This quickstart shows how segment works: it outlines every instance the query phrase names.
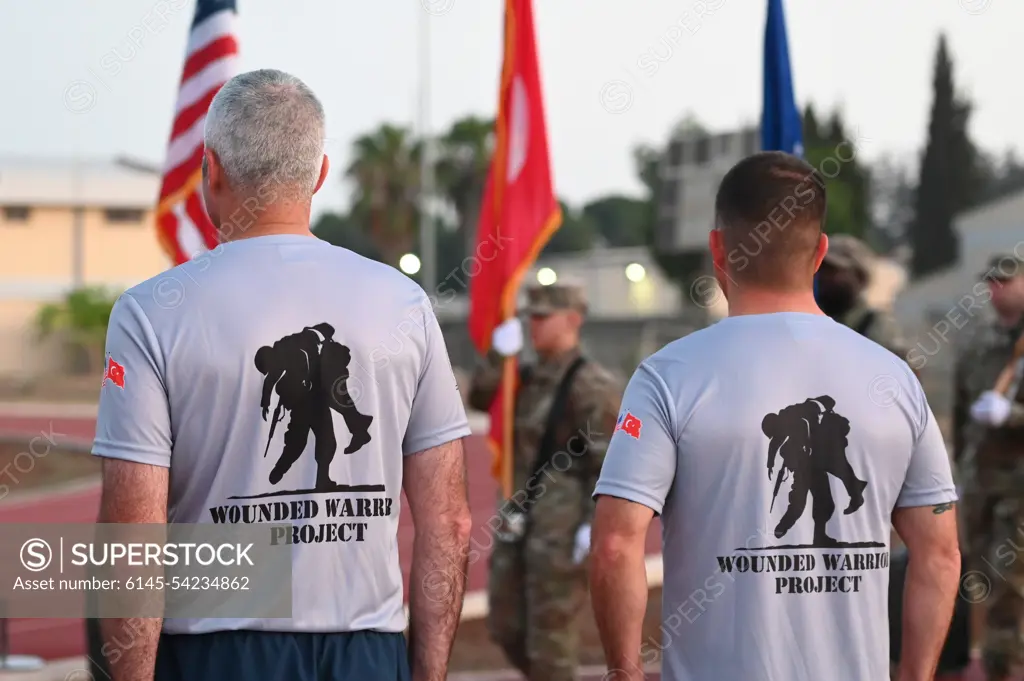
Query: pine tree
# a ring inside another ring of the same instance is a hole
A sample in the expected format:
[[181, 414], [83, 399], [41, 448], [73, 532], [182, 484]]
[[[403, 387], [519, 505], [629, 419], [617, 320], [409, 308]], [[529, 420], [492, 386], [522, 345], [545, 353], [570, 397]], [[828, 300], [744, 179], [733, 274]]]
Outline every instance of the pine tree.
[[926, 276], [954, 264], [959, 256], [959, 242], [953, 226], [955, 215], [976, 203], [984, 188], [978, 151], [970, 140], [967, 129], [971, 108], [969, 103], [957, 96], [953, 80], [953, 64], [947, 48], [945, 36], [940, 36], [936, 57], [933, 81], [933, 99], [927, 144], [920, 167], [920, 176], [914, 200], [914, 217], [909, 232], [912, 250], [911, 269], [913, 277]]

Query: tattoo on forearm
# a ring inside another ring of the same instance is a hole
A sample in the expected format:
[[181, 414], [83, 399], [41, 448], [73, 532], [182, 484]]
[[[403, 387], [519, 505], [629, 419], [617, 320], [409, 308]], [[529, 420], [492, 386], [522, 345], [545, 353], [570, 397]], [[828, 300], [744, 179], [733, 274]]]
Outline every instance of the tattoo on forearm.
[[948, 511], [953, 508], [954, 504], [950, 502], [937, 505], [933, 507], [933, 513], [937, 515]]

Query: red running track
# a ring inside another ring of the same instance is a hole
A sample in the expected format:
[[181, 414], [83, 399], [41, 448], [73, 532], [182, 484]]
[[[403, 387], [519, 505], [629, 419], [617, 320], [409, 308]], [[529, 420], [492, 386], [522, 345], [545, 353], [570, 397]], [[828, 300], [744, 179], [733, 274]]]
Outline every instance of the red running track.
[[[494, 515], [498, 491], [496, 481], [490, 476], [490, 456], [483, 438], [478, 436], [468, 439], [469, 494], [474, 526], [472, 537], [474, 555], [480, 556], [470, 564], [468, 591], [485, 590], [487, 582], [487, 563], [491, 542], [489, 522]], [[89, 489], [8, 501], [0, 505], [0, 523], [94, 523], [98, 513], [99, 485]], [[73, 619], [11, 619], [10, 624], [12, 653], [39, 655], [45, 659], [61, 659], [85, 654], [86, 646], [83, 621]], [[87, 443], [94, 437], [94, 420], [78, 418], [37, 418], [0, 416], [0, 436], [24, 435], [30, 438], [51, 431], [72, 440]], [[399, 549], [407, 594], [413, 538], [413, 526], [403, 501], [399, 527]], [[656, 522], [648, 537], [647, 549], [649, 554], [660, 553], [660, 527]]]

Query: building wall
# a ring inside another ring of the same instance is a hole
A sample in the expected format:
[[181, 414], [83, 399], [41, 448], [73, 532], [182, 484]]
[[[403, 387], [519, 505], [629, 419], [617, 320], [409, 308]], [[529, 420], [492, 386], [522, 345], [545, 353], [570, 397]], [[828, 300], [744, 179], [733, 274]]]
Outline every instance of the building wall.
[[[553, 270], [559, 281], [573, 281], [583, 286], [588, 297], [591, 317], [640, 317], [672, 314], [681, 309], [682, 303], [679, 289], [664, 277], [646, 248], [624, 248], [620, 249], [596, 249], [591, 252], [546, 258], [536, 263], [526, 275], [523, 284], [529, 286], [537, 284], [539, 270], [546, 268]], [[626, 275], [626, 269], [630, 264], [643, 266], [645, 276], [639, 281], [630, 281]]]
[[[34, 333], [34, 321], [40, 307], [46, 303], [57, 300], [74, 285], [74, 210], [69, 207], [33, 207], [26, 221], [9, 221], [0, 210], [0, 376], [28, 376], [62, 369], [57, 364], [63, 357], [53, 344], [39, 342]], [[111, 222], [102, 207], [83, 210], [83, 276], [86, 284], [105, 286], [115, 290], [122, 290], [167, 269], [170, 265], [157, 240], [151, 211], [142, 212], [141, 220], [134, 222]]]

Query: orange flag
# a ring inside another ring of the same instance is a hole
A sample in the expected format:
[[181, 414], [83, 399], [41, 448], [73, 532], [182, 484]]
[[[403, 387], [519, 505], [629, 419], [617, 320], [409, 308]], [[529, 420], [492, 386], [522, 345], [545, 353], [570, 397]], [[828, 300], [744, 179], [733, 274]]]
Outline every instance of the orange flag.
[[[498, 110], [495, 127], [496, 143], [482, 205], [475, 257], [481, 266], [471, 280], [469, 326], [471, 338], [481, 355], [489, 350], [494, 328], [516, 314], [516, 300], [521, 279], [560, 224], [562, 216], [552, 182], [531, 0], [505, 0], [504, 54]], [[490, 411], [491, 420], [490, 443], [494, 455], [492, 473], [501, 480], [506, 498], [512, 495], [512, 423], [518, 370], [514, 358], [505, 361], [501, 387]]]

